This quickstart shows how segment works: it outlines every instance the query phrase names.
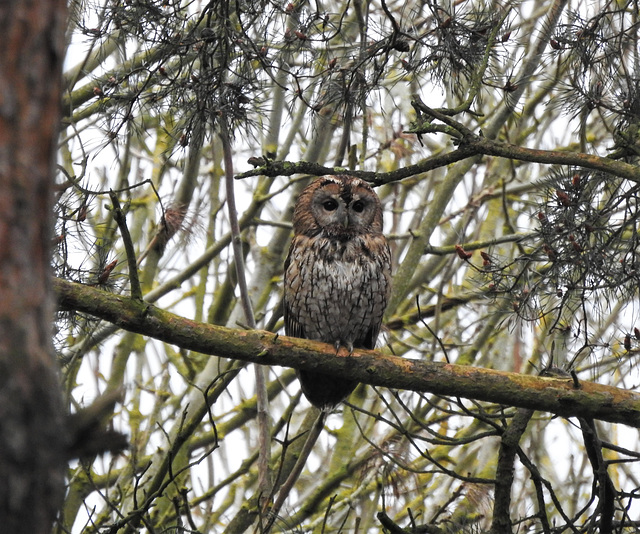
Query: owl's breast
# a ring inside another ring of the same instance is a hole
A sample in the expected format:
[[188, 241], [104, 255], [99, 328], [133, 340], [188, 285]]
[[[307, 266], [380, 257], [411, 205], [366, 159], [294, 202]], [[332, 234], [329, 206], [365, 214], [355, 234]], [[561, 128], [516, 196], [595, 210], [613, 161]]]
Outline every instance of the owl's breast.
[[298, 236], [292, 245], [285, 275], [285, 305], [304, 333], [304, 337], [338, 345], [372, 348], [375, 343], [389, 295], [390, 283], [390, 258], [386, 240], [380, 235], [377, 241], [370, 236], [344, 241], [320, 238], [311, 239]]

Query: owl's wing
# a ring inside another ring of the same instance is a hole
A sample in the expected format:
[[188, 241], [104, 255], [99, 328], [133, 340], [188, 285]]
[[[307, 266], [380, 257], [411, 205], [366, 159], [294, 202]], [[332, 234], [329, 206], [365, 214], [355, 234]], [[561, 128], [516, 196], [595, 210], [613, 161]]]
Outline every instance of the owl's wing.
[[300, 338], [306, 338], [304, 331], [301, 324], [296, 320], [295, 316], [287, 302], [286, 297], [285, 298], [283, 308], [284, 322], [285, 330], [285, 334], [288, 336]]
[[383, 315], [390, 297], [391, 289], [391, 254], [387, 241], [381, 235], [370, 239], [369, 246], [369, 250], [373, 252], [376, 259], [377, 267], [374, 277], [376, 283], [374, 284], [378, 289], [375, 294], [381, 299], [377, 306], [374, 306], [371, 316], [371, 323], [369, 328], [361, 339], [356, 341], [353, 345], [372, 350], [375, 349], [379, 334], [382, 325]]
[[[293, 337], [305, 338], [305, 334], [302, 325], [297, 321], [295, 312], [291, 309], [290, 300], [290, 296], [291, 288], [287, 286], [286, 281], [285, 282], [283, 304], [283, 311], [285, 331], [285, 335]], [[284, 265], [285, 277], [290, 265], [292, 253], [295, 244], [292, 242], [290, 250]]]

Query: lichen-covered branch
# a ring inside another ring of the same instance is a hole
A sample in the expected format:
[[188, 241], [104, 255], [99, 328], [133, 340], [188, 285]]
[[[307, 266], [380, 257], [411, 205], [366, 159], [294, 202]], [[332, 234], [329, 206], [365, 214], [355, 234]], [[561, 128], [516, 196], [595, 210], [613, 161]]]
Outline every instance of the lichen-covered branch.
[[342, 351], [337, 356], [332, 346], [317, 342], [288, 337], [257, 330], [243, 331], [193, 321], [126, 297], [111, 294], [87, 286], [55, 279], [53, 283], [61, 307], [92, 315], [113, 323], [126, 330], [144, 335], [197, 352], [266, 365], [276, 365], [346, 376], [367, 384], [444, 395], [450, 395], [524, 408], [550, 412], [561, 416], [593, 418], [640, 428], [640, 394], [622, 389], [589, 382], [577, 382], [570, 378], [541, 377], [438, 362], [429, 362], [387, 355], [377, 351], [357, 350], [350, 355]]

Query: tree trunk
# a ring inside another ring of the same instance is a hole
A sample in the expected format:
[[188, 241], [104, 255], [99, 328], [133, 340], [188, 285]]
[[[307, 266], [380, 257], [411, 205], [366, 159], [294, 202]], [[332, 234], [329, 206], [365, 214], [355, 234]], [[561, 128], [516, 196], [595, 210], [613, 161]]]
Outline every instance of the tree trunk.
[[0, 3], [0, 167], [0, 520], [3, 532], [49, 533], [64, 491], [65, 437], [61, 397], [51, 339], [52, 304], [51, 300], [49, 244], [53, 236], [51, 210], [53, 164], [60, 115], [61, 75], [66, 9], [65, 0], [5, 0]]

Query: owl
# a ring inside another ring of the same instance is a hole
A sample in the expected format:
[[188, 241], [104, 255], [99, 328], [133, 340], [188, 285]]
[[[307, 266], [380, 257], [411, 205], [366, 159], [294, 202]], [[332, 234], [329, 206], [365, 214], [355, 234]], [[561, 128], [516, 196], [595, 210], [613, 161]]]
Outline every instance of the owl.
[[[351, 351], [355, 348], [374, 349], [391, 289], [391, 260], [389, 246], [382, 232], [383, 220], [380, 200], [368, 183], [352, 177], [340, 175], [319, 178], [310, 184], [298, 198], [293, 217], [294, 235], [285, 264], [284, 281], [284, 318], [286, 335], [333, 344], [337, 351], [341, 346]], [[298, 377], [304, 394], [312, 404], [323, 410], [329, 410], [346, 398], [358, 383], [352, 380], [316, 372], [298, 371]]]

